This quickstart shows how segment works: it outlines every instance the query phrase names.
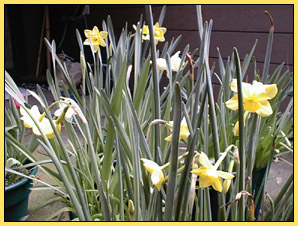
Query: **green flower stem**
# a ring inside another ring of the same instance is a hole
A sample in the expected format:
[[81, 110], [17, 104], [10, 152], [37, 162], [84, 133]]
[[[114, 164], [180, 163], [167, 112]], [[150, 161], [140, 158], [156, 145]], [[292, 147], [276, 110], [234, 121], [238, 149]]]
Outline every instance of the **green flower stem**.
[[[242, 85], [242, 75], [240, 61], [238, 52], [236, 48], [234, 48], [235, 61], [236, 67], [237, 85], [238, 95], [238, 106], [239, 134], [239, 145], [240, 167], [240, 173], [239, 178], [240, 176], [239, 185], [239, 191], [241, 191], [245, 190], [245, 175], [246, 165], [244, 137], [245, 137], [244, 130], [244, 115]], [[241, 198], [239, 202], [239, 207], [238, 220], [240, 221], [244, 221], [245, 219], [245, 199]]]
[[[256, 140], [258, 136], [259, 132], [260, 124], [260, 117], [256, 114], [254, 114], [253, 117], [252, 130], [253, 128], [254, 132], [251, 132], [249, 138], [248, 149], [247, 151], [248, 155], [247, 160], [248, 158], [247, 175], [248, 178], [252, 178], [252, 174], [254, 166], [256, 154], [257, 144], [258, 143]], [[252, 189], [252, 180], [249, 180], [248, 184], [248, 188], [247, 191], [251, 193]]]
[[178, 164], [178, 159], [179, 141], [180, 125], [182, 113], [181, 100], [181, 93], [179, 84], [178, 81], [175, 85], [174, 103], [173, 130], [171, 145], [171, 156], [169, 172], [168, 174], [169, 178], [167, 189], [167, 194], [166, 198], [165, 209], [164, 220], [166, 221], [170, 221], [172, 220], [172, 216], [174, 204], [174, 197], [176, 185], [177, 170]]
[[[152, 10], [150, 5], [146, 5], [145, 8], [148, 22], [150, 37], [151, 52], [152, 60], [153, 82], [154, 102], [154, 112], [153, 119], [160, 119], [160, 97], [159, 82], [157, 66], [156, 48], [155, 41], [154, 33], [153, 22]], [[155, 154], [156, 162], [157, 164], [161, 164], [162, 162], [160, 150], [160, 125], [156, 123], [155, 128]]]
[[91, 150], [89, 152], [90, 158], [95, 175], [96, 180], [99, 193], [99, 195], [103, 209], [104, 216], [106, 221], [110, 221], [110, 215], [107, 201], [105, 196], [101, 179], [101, 177], [98, 164], [97, 157], [95, 153], [91, 136], [88, 125], [87, 123], [84, 123], [85, 129], [86, 130], [88, 143]]
[[[185, 153], [178, 157], [178, 161], [180, 161], [189, 154], [189, 152], [185, 152]], [[170, 162], [167, 163], [161, 166], [162, 171], [163, 170], [167, 169], [170, 165]]]
[[[206, 74], [207, 81], [207, 85], [209, 104], [209, 108], [211, 125], [212, 133], [214, 148], [214, 153], [215, 161], [217, 161], [220, 157], [220, 151], [219, 138], [218, 134], [219, 134], [217, 125], [217, 121], [216, 116], [214, 99], [212, 85], [211, 81], [211, 77], [208, 59], [208, 54], [205, 52], [204, 56], [205, 60], [206, 68], [207, 76]], [[225, 208], [220, 208], [219, 211], [219, 220], [226, 220]], [[220, 193], [218, 198], [219, 206], [221, 206], [225, 204], [225, 198], [223, 193]]]
[[[189, 182], [187, 182], [191, 180], [188, 178], [192, 175], [188, 172], [190, 172], [191, 164], [198, 140], [199, 136], [199, 129], [196, 129], [194, 135], [190, 135], [189, 140], [189, 142], [187, 148], [187, 152], [189, 153], [185, 162], [185, 168], [181, 176], [181, 181], [178, 191], [177, 196], [177, 200], [175, 217], [175, 221], [178, 221], [182, 207], [182, 203], [184, 198], [186, 199], [185, 196], [188, 196], [188, 189], [186, 189], [186, 186], [189, 186]], [[198, 115], [198, 119], [197, 124], [194, 128], [200, 128], [202, 120], [204, 107], [205, 105], [207, 94], [207, 89], [205, 86], [203, 93], [203, 98], [201, 103], [201, 107]], [[187, 201], [185, 201], [185, 206], [187, 205]]]

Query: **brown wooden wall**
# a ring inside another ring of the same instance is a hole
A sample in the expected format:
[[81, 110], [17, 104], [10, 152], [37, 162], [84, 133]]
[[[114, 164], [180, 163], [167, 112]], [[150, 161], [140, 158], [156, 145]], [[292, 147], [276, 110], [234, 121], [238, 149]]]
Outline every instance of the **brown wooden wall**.
[[[233, 47], [237, 47], [241, 60], [248, 53], [249, 53], [257, 38], [258, 43], [254, 53], [259, 68], [262, 69], [264, 60], [269, 29], [270, 29], [270, 21], [268, 17], [264, 12], [266, 10], [271, 14], [274, 20], [274, 24], [275, 30], [270, 69], [271, 73], [280, 63], [285, 62], [292, 72], [293, 70], [293, 5], [202, 5], [203, 21], [208, 21], [213, 18], [213, 30], [211, 39], [210, 54], [210, 58], [217, 62], [218, 57], [217, 46], [220, 50], [221, 54], [224, 59], [231, 55]], [[178, 49], [183, 50], [186, 44], [190, 44], [190, 51], [199, 47], [196, 13], [194, 5], [168, 5], [163, 26], [167, 28], [166, 39], [168, 40], [181, 34], [183, 37]], [[94, 21], [93, 17], [105, 19], [110, 14], [113, 22], [114, 28], [120, 31], [127, 20], [129, 28], [139, 20], [141, 14], [145, 14], [144, 6], [140, 5], [134, 6], [129, 5], [115, 6], [91, 6], [91, 14], [88, 19]], [[153, 6], [154, 19], [157, 20], [161, 10], [162, 6]]]
[[[273, 72], [280, 63], [285, 62], [288, 68], [293, 72], [293, 5], [202, 5], [203, 21], [213, 19], [213, 29], [210, 50], [210, 57], [211, 61], [216, 62], [218, 68], [218, 60], [217, 46], [220, 50], [221, 54], [224, 59], [231, 55], [233, 47], [237, 47], [239, 54], [242, 59], [251, 49], [256, 39], [258, 39], [258, 43], [254, 53], [258, 64], [258, 68], [262, 71], [267, 40], [270, 24], [270, 20], [264, 13], [265, 9], [271, 14], [274, 20], [275, 30], [271, 62], [270, 72]], [[79, 49], [76, 38], [75, 29], [79, 30], [82, 36], [84, 36], [83, 32], [86, 28], [92, 29], [95, 24], [101, 29], [102, 20], [106, 20], [107, 16], [110, 15], [112, 19], [116, 34], [121, 32], [121, 28], [125, 26], [127, 20], [129, 30], [132, 29], [132, 25], [136, 24], [142, 13], [145, 20], [145, 10], [144, 5], [90, 5], [90, 14], [86, 16], [87, 27], [82, 17], [78, 19], [68, 22], [66, 33], [64, 35], [65, 23], [63, 21], [61, 12], [66, 12], [77, 5], [50, 5], [50, 27], [51, 39], [55, 39], [57, 46], [61, 42], [63, 35], [62, 49], [69, 55], [79, 61]], [[15, 77], [22, 76], [34, 75], [36, 68], [37, 56], [39, 44], [41, 25], [43, 10], [43, 5], [6, 5], [5, 10], [9, 9], [10, 20], [12, 35], [12, 43], [14, 51], [15, 63], [19, 74]], [[178, 49], [183, 50], [186, 44], [190, 44], [190, 51], [200, 46], [197, 29], [197, 22], [195, 9], [195, 5], [168, 5], [163, 26], [168, 29], [165, 37], [168, 40], [181, 34], [183, 37]], [[162, 5], [153, 5], [154, 20], [157, 21], [162, 7]], [[252, 69], [248, 69], [248, 74], [252, 75]], [[160, 43], [159, 47], [164, 44]]]
[[[202, 5], [203, 22], [213, 19], [213, 27], [211, 39], [210, 54], [210, 60], [211, 64], [215, 62], [218, 69], [218, 52], [216, 48], [220, 48], [221, 56], [225, 59], [232, 54], [233, 47], [237, 48], [241, 59], [249, 53], [257, 38], [258, 43], [254, 52], [256, 59], [259, 72], [262, 73], [270, 24], [270, 18], [263, 12], [268, 11], [273, 18], [275, 27], [273, 46], [269, 73], [273, 73], [276, 68], [282, 63], [285, 63], [283, 71], [287, 69], [293, 72], [293, 5]], [[190, 51], [200, 46], [197, 29], [197, 25], [196, 10], [194, 5], [168, 5], [164, 22], [162, 26], [167, 27], [166, 40], [170, 41], [172, 37], [177, 37], [182, 34], [182, 40], [176, 50], [183, 50], [186, 45], [190, 43]], [[139, 20], [141, 14], [143, 14], [143, 19], [146, 20], [144, 5], [134, 5], [96, 6], [91, 5], [91, 13], [88, 19], [91, 23], [96, 18], [100, 21], [110, 15], [112, 19], [114, 28], [119, 32], [125, 25], [126, 20], [129, 28]], [[163, 5], [153, 5], [152, 8], [154, 16], [154, 20], [157, 21]], [[251, 80], [253, 77], [253, 69], [251, 65], [248, 69], [247, 75]], [[218, 90], [219, 86], [219, 82], [213, 78], [214, 89]], [[89, 23], [90, 28], [94, 25]], [[219, 73], [217, 68], [215, 71]], [[164, 44], [157, 44], [162, 46]]]

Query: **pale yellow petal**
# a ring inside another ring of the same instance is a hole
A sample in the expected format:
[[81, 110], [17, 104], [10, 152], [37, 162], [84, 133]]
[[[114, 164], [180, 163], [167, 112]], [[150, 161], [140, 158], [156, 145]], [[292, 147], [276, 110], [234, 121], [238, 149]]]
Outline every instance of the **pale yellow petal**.
[[[231, 83], [230, 84], [231, 89], [232, 91], [237, 93], [238, 92], [237, 85], [237, 79], [233, 79]], [[251, 84], [244, 82], [240, 83], [242, 84], [242, 88], [244, 93], [247, 93], [250, 88], [251, 88]]]
[[203, 187], [202, 188], [211, 186], [213, 181], [208, 178], [209, 177], [204, 176], [200, 176], [199, 179], [199, 187]]
[[234, 175], [230, 173], [222, 171], [216, 171], [217, 175], [223, 178], [224, 179], [233, 179], [234, 177]]
[[259, 115], [263, 117], [267, 117], [271, 115], [273, 112], [270, 104], [267, 100], [263, 100], [259, 102], [260, 108], [255, 112]]
[[204, 166], [209, 169], [212, 169], [213, 167], [213, 166], [209, 160], [207, 155], [203, 152], [202, 151], [199, 157], [199, 160], [198, 160], [200, 164]]
[[[239, 136], [239, 121], [237, 121], [234, 127], [234, 136]], [[250, 112], [245, 111], [244, 116], [244, 126], [246, 126], [246, 119], [249, 113]]]
[[223, 185], [223, 192], [226, 193], [227, 193], [230, 187], [232, 180], [224, 180]]
[[92, 32], [91, 30], [85, 29], [84, 32], [85, 36], [88, 38], [91, 36]]
[[159, 29], [163, 35], [164, 34], [165, 34], [167, 30], [165, 27], [160, 27]]
[[89, 39], [86, 39], [83, 44], [86, 45], [90, 45], [90, 43]]
[[234, 127], [234, 136], [239, 136], [239, 121], [237, 121]]
[[202, 167], [193, 170], [190, 172], [198, 176], [200, 176], [206, 174], [207, 167], [203, 166], [200, 166]]
[[105, 39], [107, 37], [108, 33], [109, 32], [103, 31], [102, 30], [99, 34], [99, 36], [101, 39]]
[[103, 47], [105, 47], [106, 46], [106, 42], [103, 40], [98, 40], [98, 44]]
[[272, 84], [270, 85], [264, 85], [265, 89], [265, 93], [259, 94], [258, 98], [261, 100], [262, 99], [271, 99], [275, 97], [278, 91], [277, 85], [276, 84]]
[[157, 172], [160, 168], [160, 166], [156, 163], [153, 161], [146, 159], [142, 159], [144, 158], [140, 159], [143, 161], [143, 164], [147, 171], [148, 171], [152, 174], [154, 170], [156, 171], [157, 169]]
[[160, 170], [158, 171], [154, 171], [151, 176], [151, 180], [153, 185], [157, 187], [156, 188], [158, 189], [159, 192], [160, 190], [164, 180], [164, 176], [162, 171]]
[[172, 139], [172, 134], [170, 135], [164, 139], [166, 140], [164, 141], [171, 141]]
[[226, 105], [229, 109], [234, 110], [238, 110], [238, 94], [235, 94], [231, 99], [225, 102]]
[[99, 32], [99, 30], [97, 26], [94, 26], [93, 31], [92, 29], [93, 34], [98, 34]]
[[213, 189], [219, 192], [222, 192], [222, 179], [219, 177], [213, 181], [212, 185]]

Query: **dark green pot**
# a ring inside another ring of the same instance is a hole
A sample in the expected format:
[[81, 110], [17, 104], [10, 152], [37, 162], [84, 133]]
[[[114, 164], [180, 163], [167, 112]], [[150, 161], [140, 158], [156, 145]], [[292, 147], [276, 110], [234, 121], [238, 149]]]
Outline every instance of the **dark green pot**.
[[[5, 199], [4, 204], [5, 208], [4, 213], [4, 221], [20, 221], [20, 219], [28, 215], [28, 200], [30, 192], [31, 192], [30, 187], [32, 187], [32, 180], [25, 178], [20, 181], [12, 185], [5, 187]], [[38, 168], [37, 166], [31, 171], [30, 176], [36, 175]]]
[[262, 198], [262, 194], [264, 190], [264, 186], [262, 186], [262, 183], [263, 179], [265, 176], [267, 168], [267, 166], [260, 168], [256, 168], [253, 170], [252, 177], [252, 191], [254, 195], [254, 200], [256, 200], [258, 193], [261, 192], [261, 194], [257, 202], [255, 202], [255, 219], [259, 218], [258, 217], [261, 206]]

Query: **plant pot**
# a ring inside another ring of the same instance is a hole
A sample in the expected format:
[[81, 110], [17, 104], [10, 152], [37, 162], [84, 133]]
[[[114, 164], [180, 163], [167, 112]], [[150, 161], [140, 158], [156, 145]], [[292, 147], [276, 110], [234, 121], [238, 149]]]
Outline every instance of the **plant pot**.
[[[28, 200], [30, 192], [31, 192], [30, 187], [32, 187], [32, 180], [30, 179], [24, 178], [18, 182], [9, 186], [5, 187], [5, 199], [4, 204], [5, 208], [4, 215], [4, 221], [20, 221], [20, 219], [28, 215]], [[38, 168], [36, 165], [31, 172], [29, 176], [33, 176], [36, 175]]]
[[262, 200], [262, 194], [264, 190], [264, 186], [262, 186], [262, 182], [267, 170], [267, 166], [263, 167], [254, 169], [252, 175], [252, 191], [254, 195], [254, 200], [256, 200], [258, 193], [261, 192], [261, 193], [257, 202], [255, 202], [255, 219], [257, 220], [261, 206]]

